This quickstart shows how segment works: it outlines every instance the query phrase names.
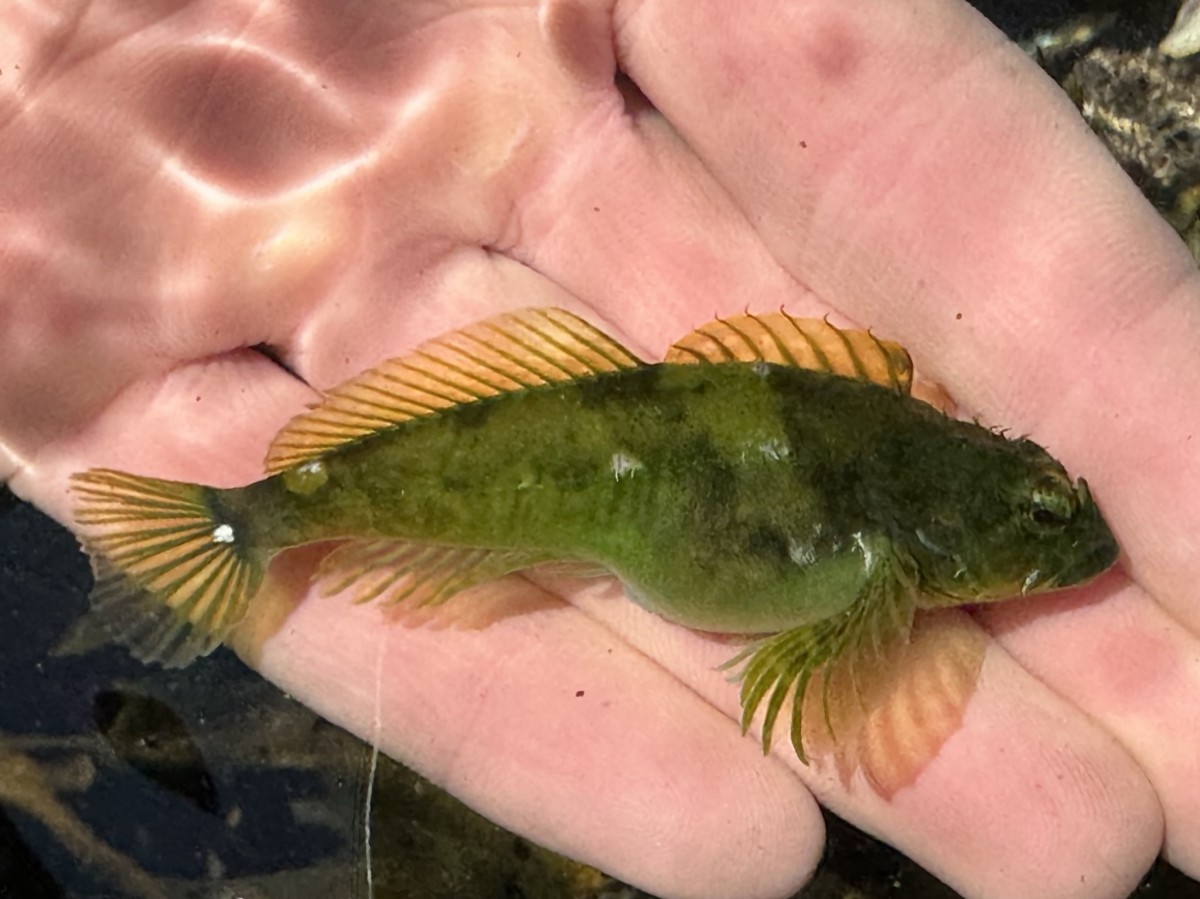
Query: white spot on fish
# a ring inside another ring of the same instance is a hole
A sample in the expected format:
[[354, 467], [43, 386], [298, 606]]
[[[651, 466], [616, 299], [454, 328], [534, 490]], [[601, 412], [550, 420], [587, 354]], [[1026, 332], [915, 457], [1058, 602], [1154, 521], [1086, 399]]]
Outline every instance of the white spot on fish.
[[790, 454], [790, 447], [783, 440], [776, 438], [771, 438], [757, 445], [759, 453], [764, 457], [772, 461], [779, 461], [787, 458]]
[[865, 538], [862, 532], [856, 532], [852, 535], [858, 549], [862, 553], [864, 560], [864, 570], [868, 572], [874, 571], [876, 564], [877, 555], [875, 551]]
[[329, 472], [321, 459], [314, 459], [283, 472], [283, 484], [291, 492], [304, 496], [308, 496], [313, 494], [327, 483], [329, 478]]
[[223, 544], [233, 543], [235, 539], [234, 529], [228, 524], [220, 524], [213, 529], [212, 534], [212, 542]]
[[816, 560], [817, 556], [815, 548], [812, 544], [790, 539], [788, 549], [790, 559], [796, 564], [802, 566], [812, 565]]
[[618, 452], [614, 454], [611, 459], [611, 469], [616, 480], [620, 480], [626, 477], [631, 476], [644, 468], [643, 464], [633, 456]]

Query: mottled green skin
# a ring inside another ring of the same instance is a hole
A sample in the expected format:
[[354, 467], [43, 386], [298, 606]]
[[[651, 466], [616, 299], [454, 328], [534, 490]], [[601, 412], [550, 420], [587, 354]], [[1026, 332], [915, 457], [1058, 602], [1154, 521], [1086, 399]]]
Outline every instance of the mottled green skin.
[[240, 490], [214, 491], [210, 497], [217, 519], [234, 525], [242, 548], [264, 551], [336, 537], [379, 536], [492, 548], [544, 550], [547, 557], [596, 561], [613, 569], [646, 607], [680, 624], [717, 632], [768, 633], [826, 618], [853, 604], [870, 578], [898, 578], [922, 591], [921, 605], [952, 605], [1075, 583], [1104, 570], [1116, 556], [1116, 543], [1089, 497], [1072, 486], [1061, 466], [1030, 441], [1009, 441], [979, 426], [949, 419], [925, 404], [877, 385], [818, 372], [761, 363], [721, 365], [658, 364], [500, 396], [411, 421], [323, 456], [329, 481], [306, 497], [290, 491], [280, 475]]

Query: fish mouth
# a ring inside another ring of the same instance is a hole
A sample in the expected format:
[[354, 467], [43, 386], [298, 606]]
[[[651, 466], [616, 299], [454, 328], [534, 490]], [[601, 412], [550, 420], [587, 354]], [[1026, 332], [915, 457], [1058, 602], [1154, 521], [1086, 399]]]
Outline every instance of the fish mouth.
[[[1076, 482], [1075, 487], [1080, 506], [1076, 517], [1083, 535], [1075, 541], [1073, 548], [1073, 562], [1058, 573], [1052, 580], [1052, 586], [1074, 586], [1088, 582], [1104, 572], [1116, 562], [1119, 556], [1120, 548], [1115, 537], [1092, 498], [1086, 481], [1080, 477]], [[1051, 588], [1048, 584], [1043, 589]]]
[[1025, 596], [1081, 586], [1093, 580], [1114, 564], [1119, 554], [1115, 541], [1098, 541], [1094, 547], [1071, 565], [1059, 571], [1051, 573], [1040, 569], [1032, 569], [1020, 583], [1013, 586], [1006, 594]]
[[1077, 561], [1054, 578], [1054, 586], [1074, 586], [1089, 582], [1111, 567], [1117, 561], [1119, 554], [1119, 547], [1114, 537], [1109, 533], [1095, 540], [1092, 545]]

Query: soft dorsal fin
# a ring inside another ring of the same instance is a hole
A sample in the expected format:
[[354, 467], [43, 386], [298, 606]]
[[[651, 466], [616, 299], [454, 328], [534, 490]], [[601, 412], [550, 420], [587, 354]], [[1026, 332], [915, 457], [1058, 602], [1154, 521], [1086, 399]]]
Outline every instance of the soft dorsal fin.
[[508, 392], [640, 366], [642, 362], [612, 339], [576, 315], [557, 308], [534, 308], [503, 314], [423, 343], [406, 356], [386, 361], [329, 391], [321, 403], [292, 419], [273, 440], [264, 463], [267, 474], [280, 472], [404, 421]]
[[898, 344], [877, 338], [869, 331], [839, 329], [823, 319], [795, 318], [781, 311], [761, 315], [745, 314], [711, 322], [685, 336], [671, 347], [665, 361], [676, 364], [745, 362], [760, 361], [811, 369], [874, 382], [906, 394], [911, 390], [912, 366], [908, 352]]

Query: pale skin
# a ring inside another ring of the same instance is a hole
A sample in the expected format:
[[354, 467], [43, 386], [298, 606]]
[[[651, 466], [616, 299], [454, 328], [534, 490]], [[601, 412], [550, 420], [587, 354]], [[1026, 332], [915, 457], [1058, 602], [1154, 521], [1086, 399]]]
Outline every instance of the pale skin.
[[[610, 582], [508, 581], [487, 592], [518, 601], [480, 626], [407, 626], [384, 610], [314, 597], [259, 617], [238, 648], [266, 677], [514, 830], [665, 896], [785, 897], [812, 875], [824, 840], [817, 800], [887, 840], [969, 896], [1126, 896], [1160, 850], [1187, 874], [1200, 877], [1200, 603], [1200, 281], [1194, 264], [1048, 81], [969, 7], [954, 1], [649, 2], [474, 6], [463, 3], [176, 3], [131, 13], [123, 3], [8, 4], [0, 15], [0, 471], [16, 492], [70, 526], [69, 473], [95, 465], [227, 485], [255, 480], [269, 436], [324, 388], [432, 335], [507, 308], [557, 304], [583, 312], [649, 358], [712, 315], [780, 308], [856, 323], [907, 345], [919, 366], [983, 421], [1030, 434], [1090, 483], [1125, 550], [1121, 569], [1082, 591], [995, 607], [980, 622], [994, 636], [964, 722], [918, 780], [888, 801], [799, 762], [783, 739], [768, 758], [737, 729], [737, 690], [716, 670], [731, 648], [640, 612]], [[269, 342], [303, 381], [246, 347]], [[618, 66], [643, 93], [613, 86]], [[301, 584], [298, 561], [275, 571]]]

